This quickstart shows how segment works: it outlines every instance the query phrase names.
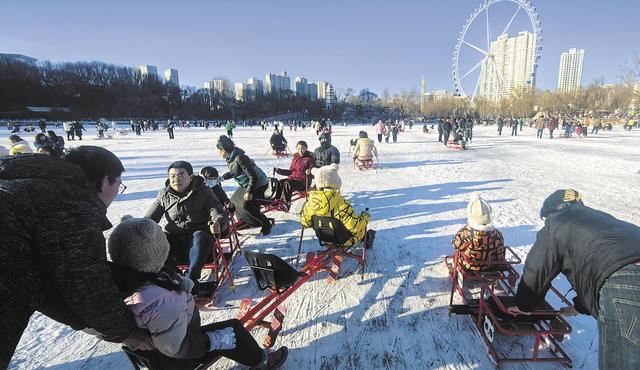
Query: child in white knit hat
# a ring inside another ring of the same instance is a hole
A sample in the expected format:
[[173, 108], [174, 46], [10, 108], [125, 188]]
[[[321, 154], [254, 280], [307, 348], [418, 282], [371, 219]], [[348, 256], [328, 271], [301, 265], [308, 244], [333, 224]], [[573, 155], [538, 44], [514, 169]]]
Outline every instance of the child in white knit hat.
[[492, 209], [488, 202], [477, 194], [473, 194], [467, 207], [467, 216], [468, 224], [459, 230], [452, 241], [454, 248], [460, 252], [461, 256], [459, 261], [465, 269], [469, 270], [478, 271], [490, 268], [490, 265], [482, 264], [491, 261], [500, 261], [505, 259], [505, 251], [503, 235], [492, 225], [491, 215]]
[[239, 320], [229, 320], [201, 327], [199, 314], [191, 292], [194, 283], [190, 279], [163, 267], [168, 257], [170, 246], [160, 226], [152, 220], [144, 218], [129, 218], [123, 220], [110, 235], [108, 245], [109, 254], [113, 262], [112, 269], [115, 282], [134, 315], [137, 324], [140, 328], [148, 330], [154, 345], [161, 354], [168, 357], [182, 359], [186, 362], [204, 357], [214, 351], [243, 365], [263, 369], [277, 368], [283, 364], [287, 356], [287, 348], [283, 347], [276, 351], [266, 353], [256, 342]]

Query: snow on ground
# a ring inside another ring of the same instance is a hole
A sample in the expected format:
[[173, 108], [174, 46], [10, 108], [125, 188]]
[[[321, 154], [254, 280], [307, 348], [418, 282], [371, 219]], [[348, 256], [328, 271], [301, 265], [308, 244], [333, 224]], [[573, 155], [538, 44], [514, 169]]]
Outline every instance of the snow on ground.
[[[480, 193], [492, 202], [494, 223], [504, 234], [506, 243], [524, 257], [535, 239], [536, 231], [544, 225], [537, 215], [543, 199], [557, 188], [572, 187], [583, 192], [585, 203], [627, 221], [640, 224], [640, 205], [633, 201], [639, 178], [637, 161], [640, 132], [623, 132], [620, 128], [583, 139], [535, 139], [535, 130], [526, 128], [516, 137], [498, 136], [494, 127], [476, 127], [469, 151], [447, 149], [437, 141], [437, 134], [423, 134], [420, 126], [400, 135], [398, 144], [378, 144], [381, 169], [360, 172], [353, 169], [348, 154], [350, 140], [363, 128], [373, 138], [374, 129], [369, 126], [335, 127], [333, 141], [342, 153], [343, 192], [359, 211], [369, 206], [373, 218], [372, 227], [378, 231], [374, 248], [368, 255], [368, 268], [362, 281], [353, 261], [346, 260], [336, 285], [328, 285], [322, 273], [296, 291], [286, 302], [289, 311], [277, 344], [289, 346], [290, 352], [285, 369], [484, 369], [492, 367], [481, 341], [472, 331], [469, 317], [447, 315], [449, 279], [441, 258], [452, 251], [450, 242], [454, 234], [466, 221], [466, 205], [471, 194]], [[142, 216], [164, 182], [168, 164], [175, 160], [189, 160], [196, 169], [208, 164], [224, 170], [223, 161], [216, 156], [215, 143], [223, 129], [176, 129], [176, 140], [169, 140], [165, 131], [144, 133], [140, 138], [131, 134], [108, 140], [96, 140], [88, 137], [82, 142], [69, 142], [68, 146], [87, 144], [103, 146], [118, 154], [127, 169], [122, 178], [128, 188], [109, 209], [108, 216], [115, 225], [123, 214]], [[75, 332], [41, 315], [35, 314], [22, 338], [9, 368], [16, 369], [131, 369], [119, 345], [103, 342], [81, 332]], [[294, 259], [300, 231], [297, 216], [302, 205], [299, 201], [289, 213], [275, 212], [277, 222], [271, 235], [262, 238], [252, 229], [245, 248], [274, 253], [286, 259]], [[204, 323], [235, 317], [240, 299], [249, 296], [255, 301], [266, 294], [258, 290], [244, 259], [237, 255], [232, 267], [237, 287], [232, 293], [226, 285], [219, 294], [217, 310], [202, 314]], [[562, 344], [573, 360], [575, 369], [597, 369], [597, 324], [591, 317], [580, 316], [569, 319], [574, 331]], [[270, 132], [240, 127], [235, 132], [234, 140], [269, 174], [273, 166], [288, 167], [290, 158], [277, 159], [267, 153]], [[318, 143], [314, 132], [308, 129], [285, 133], [292, 148], [298, 140], [306, 140], [313, 149]], [[315, 250], [318, 243], [306, 232], [303, 252]], [[564, 292], [569, 289], [565, 278], [558, 278], [554, 284]], [[215, 368], [234, 368], [233, 362], [220, 361]], [[511, 343], [510, 351], [525, 348], [527, 343]], [[232, 180], [223, 184], [229, 194], [236, 188]], [[4, 144], [8, 135], [3, 129], [0, 138]], [[259, 343], [264, 332], [255, 331]], [[542, 366], [510, 366], [516, 369]]]

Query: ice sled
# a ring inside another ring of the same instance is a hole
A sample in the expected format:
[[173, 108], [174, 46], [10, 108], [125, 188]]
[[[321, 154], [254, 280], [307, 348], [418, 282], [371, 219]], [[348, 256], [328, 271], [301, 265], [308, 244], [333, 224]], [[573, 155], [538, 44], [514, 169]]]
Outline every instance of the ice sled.
[[[510, 315], [506, 308], [515, 305], [515, 284], [519, 277], [513, 266], [522, 262], [510, 247], [505, 247], [509, 254], [506, 261], [492, 261], [484, 263], [469, 260], [465, 255], [456, 251], [453, 256], [446, 256], [445, 260], [451, 279], [449, 314], [468, 315], [473, 321], [491, 360], [498, 366], [513, 363], [557, 363], [570, 368], [573, 363], [560, 344], [565, 335], [571, 334], [571, 327], [560, 313], [545, 301], [528, 315]], [[508, 339], [514, 339], [520, 342], [530, 342], [533, 347], [529, 355], [517, 356], [509, 353]], [[461, 259], [465, 262], [483, 266], [480, 271], [471, 271], [464, 269]], [[551, 291], [562, 299], [567, 300], [552, 286]], [[462, 304], [453, 304], [456, 295]]]
[[[268, 333], [263, 344], [273, 346], [282, 326], [286, 313], [286, 308], [283, 302], [301, 286], [319, 272], [325, 272], [329, 273], [328, 282], [333, 283], [337, 278], [339, 271], [340, 263], [345, 257], [356, 259], [364, 272], [366, 251], [364, 247], [364, 242], [357, 243], [348, 248], [341, 247], [351, 236], [342, 223], [333, 217], [313, 217], [313, 227], [320, 242], [321, 250], [308, 253], [303, 268], [297, 270], [277, 255], [246, 251], [244, 254], [260, 290], [268, 290], [269, 294], [253, 306], [251, 299], [242, 299], [237, 317], [249, 331], [257, 327], [269, 328]], [[353, 250], [362, 245], [362, 254], [356, 254]], [[273, 313], [271, 320], [265, 318]], [[301, 235], [300, 248], [303, 235]]]

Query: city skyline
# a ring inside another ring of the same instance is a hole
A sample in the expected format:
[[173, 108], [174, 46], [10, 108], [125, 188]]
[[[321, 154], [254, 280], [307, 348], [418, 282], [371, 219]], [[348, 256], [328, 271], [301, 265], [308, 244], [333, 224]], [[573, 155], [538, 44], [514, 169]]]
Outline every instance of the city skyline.
[[[450, 61], [456, 37], [466, 18], [482, 1], [462, 0], [453, 5], [415, 1], [396, 5], [376, 0], [366, 3], [348, 3], [336, 12], [337, 2], [331, 1], [322, 4], [279, 1], [276, 5], [251, 2], [240, 4], [196, 3], [192, 6], [173, 6], [176, 22], [164, 23], [153, 17], [139, 17], [149, 9], [134, 3], [123, 13], [120, 1], [99, 5], [70, 0], [55, 6], [43, 1], [24, 3], [9, 1], [1, 5], [4, 30], [0, 37], [1, 52], [22, 54], [53, 62], [100, 61], [133, 67], [146, 64], [179, 70], [181, 84], [198, 87], [215, 76], [223, 76], [233, 82], [245, 81], [248, 76], [263, 76], [271, 71], [289, 70], [292, 76], [305, 76], [309, 81], [328, 80], [337, 88], [370, 89], [379, 94], [387, 87], [391, 93], [420, 87], [420, 76], [425, 76], [427, 90], [453, 90], [450, 71]], [[626, 40], [637, 38], [639, 30], [622, 26], [632, 20], [633, 2], [615, 2], [615, 6], [595, 1], [583, 1], [580, 5], [534, 0], [544, 28], [544, 48], [537, 75], [536, 88], [543, 90], [555, 90], [558, 82], [558, 63], [561, 53], [571, 48], [585, 49], [589, 55], [583, 66], [583, 85], [603, 76], [608, 84], [619, 82], [620, 70], [637, 52]], [[319, 29], [294, 27], [295, 14], [305, 14], [305, 22], [330, 18], [332, 26]], [[251, 26], [235, 31], [233, 21], [241, 18]], [[205, 18], [216, 12], [216, 27], [209, 27]], [[284, 22], [276, 22], [270, 15], [278, 11]], [[58, 27], [71, 19], [75, 27]]]

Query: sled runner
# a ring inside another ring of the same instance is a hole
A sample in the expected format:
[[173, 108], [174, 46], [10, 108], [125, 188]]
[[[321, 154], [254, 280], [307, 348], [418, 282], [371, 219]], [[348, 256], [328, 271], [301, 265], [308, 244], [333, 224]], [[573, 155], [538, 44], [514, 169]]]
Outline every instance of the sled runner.
[[289, 157], [290, 154], [288, 148], [286, 147], [282, 148], [274, 148], [272, 149], [272, 153], [275, 157], [280, 158]]
[[369, 170], [374, 168], [374, 163], [373, 159], [367, 159], [361, 160], [356, 158], [355, 160], [354, 158], [354, 169], [363, 170]]
[[459, 150], [464, 150], [468, 149], [466, 141], [461, 140], [458, 142], [457, 142], [453, 140], [449, 140], [447, 143], [447, 148]]
[[[506, 308], [515, 305], [515, 284], [519, 275], [512, 266], [522, 262], [510, 247], [505, 247], [510, 255], [506, 261], [491, 261], [484, 263], [469, 260], [465, 255], [456, 251], [454, 255], [445, 257], [445, 263], [452, 279], [449, 314], [468, 315], [473, 321], [492, 361], [498, 366], [510, 363], [537, 362], [559, 363], [571, 368], [572, 362], [568, 355], [560, 346], [562, 339], [571, 332], [571, 327], [559, 312], [545, 301], [528, 315], [511, 315]], [[533, 348], [531, 356], [513, 357], [508, 352], [511, 347], [504, 346], [504, 338], [516, 338], [520, 341], [532, 341]], [[461, 258], [464, 262], [482, 266], [481, 271], [469, 271], [464, 269]], [[462, 304], [453, 304], [455, 294], [460, 297]], [[552, 291], [566, 301], [552, 286]]]

